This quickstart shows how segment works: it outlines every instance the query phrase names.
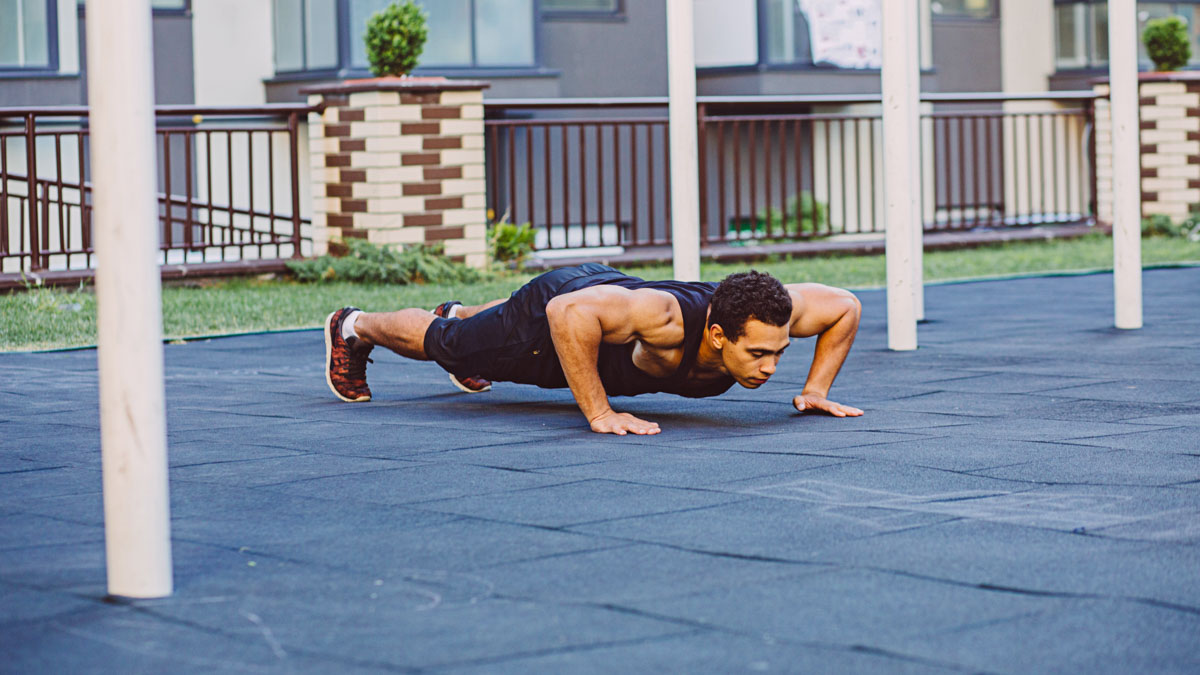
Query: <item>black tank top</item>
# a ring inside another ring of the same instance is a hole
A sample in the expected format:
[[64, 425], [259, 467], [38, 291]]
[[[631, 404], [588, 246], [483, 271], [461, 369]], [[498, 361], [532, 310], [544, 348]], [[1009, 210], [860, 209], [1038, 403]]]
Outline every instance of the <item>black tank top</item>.
[[619, 345], [601, 343], [598, 364], [598, 371], [606, 393], [610, 396], [630, 396], [640, 394], [664, 392], [692, 398], [717, 396], [728, 390], [734, 383], [734, 378], [726, 376], [703, 382], [688, 381], [687, 376], [694, 364], [704, 334], [709, 303], [717, 284], [713, 282], [647, 281], [608, 269], [568, 282], [559, 294], [604, 284], [619, 286], [633, 290], [649, 288], [671, 293], [679, 301], [684, 323], [683, 357], [677, 370], [667, 377], [654, 377], [637, 368], [633, 361], [634, 343]]

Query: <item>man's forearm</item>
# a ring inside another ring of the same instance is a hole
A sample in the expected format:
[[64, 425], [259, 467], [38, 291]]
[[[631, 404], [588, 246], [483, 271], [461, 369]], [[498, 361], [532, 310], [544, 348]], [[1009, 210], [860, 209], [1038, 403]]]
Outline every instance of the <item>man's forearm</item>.
[[814, 358], [802, 393], [827, 397], [832, 385], [852, 346], [856, 335], [860, 314], [859, 306], [855, 302], [835, 323], [826, 330], [819, 334], [816, 344]]

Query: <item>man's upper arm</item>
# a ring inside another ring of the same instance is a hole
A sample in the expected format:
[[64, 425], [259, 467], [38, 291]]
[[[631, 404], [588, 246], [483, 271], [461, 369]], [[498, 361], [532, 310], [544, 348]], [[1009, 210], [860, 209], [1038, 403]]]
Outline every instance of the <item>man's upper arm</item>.
[[547, 314], [553, 324], [562, 321], [596, 321], [601, 329], [603, 342], [613, 344], [625, 344], [637, 339], [655, 345], [669, 345], [682, 341], [682, 313], [676, 299], [669, 293], [652, 289], [633, 290], [617, 286], [599, 285], [557, 296], [547, 305]]
[[793, 308], [790, 335], [794, 337], [810, 337], [822, 333], [840, 320], [849, 312], [854, 312], [857, 317], [861, 310], [861, 305], [855, 296], [848, 291], [816, 283], [798, 283], [785, 286], [792, 298]]

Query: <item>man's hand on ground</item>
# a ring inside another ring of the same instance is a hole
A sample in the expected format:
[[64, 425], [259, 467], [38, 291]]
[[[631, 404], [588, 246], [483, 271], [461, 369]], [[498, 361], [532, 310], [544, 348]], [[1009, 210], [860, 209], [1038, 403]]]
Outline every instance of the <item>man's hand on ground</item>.
[[817, 410], [825, 412], [836, 417], [859, 416], [863, 414], [862, 410], [849, 406], [837, 403], [815, 394], [801, 394], [794, 398], [793, 403], [797, 410], [801, 412], [808, 410]]
[[631, 433], [642, 435], [649, 435], [658, 434], [661, 430], [657, 423], [645, 421], [626, 413], [620, 413], [610, 410], [590, 421], [592, 431], [599, 433], [611, 433], [619, 435], [624, 435]]

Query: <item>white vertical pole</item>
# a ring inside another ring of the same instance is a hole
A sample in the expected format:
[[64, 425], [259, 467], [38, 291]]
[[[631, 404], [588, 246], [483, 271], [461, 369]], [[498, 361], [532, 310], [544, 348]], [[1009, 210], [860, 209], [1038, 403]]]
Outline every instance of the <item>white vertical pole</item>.
[[667, 0], [667, 26], [669, 115], [670, 175], [674, 277], [679, 280], [693, 281], [700, 279], [700, 243], [698, 155], [693, 13], [692, 0]]
[[916, 2], [917, 6], [907, 11], [906, 18], [913, 25], [905, 28], [914, 36], [914, 43], [908, 53], [908, 64], [910, 96], [916, 109], [909, 119], [913, 149], [911, 156], [911, 174], [914, 178], [915, 189], [911, 201], [912, 214], [913, 272], [913, 310], [915, 319], [919, 321], [925, 319], [925, 311], [923, 273], [923, 223], [921, 178], [922, 174], [921, 155], [923, 147], [921, 137], [920, 114], [921, 35], [920, 26], [922, 3]]
[[918, 48], [915, 30], [917, 23], [906, 15], [916, 16], [916, 0], [890, 0], [882, 3], [883, 58], [882, 71], [884, 192], [885, 208], [888, 327], [888, 348], [895, 350], [914, 350], [917, 346], [914, 281], [914, 209], [912, 204], [919, 188], [918, 174], [913, 173], [913, 156], [917, 147], [912, 120], [917, 114], [918, 106], [910, 80], [917, 74], [912, 72], [910, 54]]
[[1110, 91], [1112, 124], [1114, 179], [1114, 215], [1113, 219], [1115, 326], [1122, 329], [1137, 329], [1143, 326], [1142, 297], [1141, 233], [1141, 204], [1139, 162], [1139, 136], [1136, 13], [1135, 0], [1108, 0]]
[[111, 595], [142, 598], [170, 596], [173, 589], [170, 541], [158, 244], [157, 165], [155, 148], [150, 6], [146, 0], [89, 0], [87, 33], [91, 163], [94, 200], [102, 458], [108, 589]]

